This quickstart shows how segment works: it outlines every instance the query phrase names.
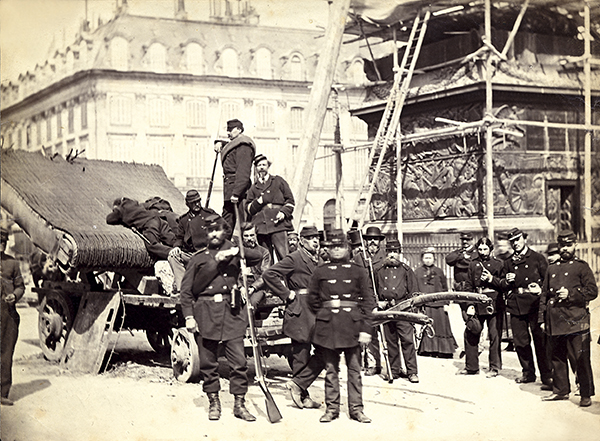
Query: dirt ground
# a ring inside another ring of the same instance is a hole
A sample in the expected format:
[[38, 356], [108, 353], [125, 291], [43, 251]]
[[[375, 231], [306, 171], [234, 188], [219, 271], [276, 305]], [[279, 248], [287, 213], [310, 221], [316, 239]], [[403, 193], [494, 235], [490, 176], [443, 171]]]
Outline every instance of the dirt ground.
[[[13, 371], [13, 386], [10, 396], [15, 402], [15, 406], [1, 406], [1, 440], [6, 441], [59, 441], [148, 440], [338, 440], [388, 440], [396, 437], [405, 440], [550, 440], [595, 439], [600, 429], [600, 399], [596, 397], [591, 408], [578, 408], [579, 396], [573, 392], [569, 401], [547, 403], [540, 400], [547, 393], [540, 390], [541, 383], [518, 385], [513, 381], [521, 372], [515, 352], [503, 352], [503, 370], [498, 378], [486, 379], [488, 353], [485, 349], [480, 357], [482, 372], [475, 376], [455, 375], [465, 365], [457, 351], [454, 359], [418, 357], [420, 384], [412, 384], [401, 378], [388, 385], [380, 377], [363, 377], [363, 394], [366, 414], [374, 420], [371, 424], [360, 424], [348, 418], [346, 402], [345, 366], [341, 368], [342, 388], [342, 413], [339, 419], [329, 424], [318, 423], [323, 410], [302, 410], [294, 408], [283, 384], [291, 377], [285, 361], [275, 356], [267, 358], [269, 387], [283, 415], [283, 421], [271, 425], [266, 418], [264, 397], [256, 384], [251, 385], [247, 398], [249, 410], [258, 417], [256, 422], [247, 423], [233, 417], [227, 379], [222, 380], [223, 417], [214, 423], [207, 419], [208, 402], [199, 384], [182, 384], [173, 379], [168, 358], [161, 358], [151, 350], [142, 332], [121, 332], [107, 372], [97, 375], [75, 375], [44, 359], [38, 346], [36, 309], [25, 305], [19, 308], [21, 324]], [[600, 311], [596, 300], [593, 315], [593, 360], [596, 385], [600, 386], [600, 346], [598, 342]], [[450, 314], [455, 337], [461, 347], [463, 327], [457, 305], [451, 305]], [[322, 376], [311, 388], [313, 399], [324, 401]], [[221, 370], [226, 374], [224, 363]]]

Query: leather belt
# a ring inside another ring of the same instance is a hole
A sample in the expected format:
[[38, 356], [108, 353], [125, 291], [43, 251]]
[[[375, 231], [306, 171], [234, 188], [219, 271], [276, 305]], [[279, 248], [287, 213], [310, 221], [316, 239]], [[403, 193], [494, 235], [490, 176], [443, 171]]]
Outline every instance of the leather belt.
[[284, 206], [280, 204], [267, 203], [266, 205], [265, 203], [265, 207], [270, 208], [280, 208]]
[[358, 304], [357, 302], [353, 301], [341, 300], [337, 299], [335, 300], [325, 301], [323, 304], [324, 307], [331, 308], [352, 308], [357, 306]]
[[301, 289], [293, 290], [293, 293], [294, 291], [296, 295], [304, 295], [308, 294], [308, 289], [305, 288]]
[[481, 292], [483, 294], [488, 294], [495, 293], [496, 291], [492, 289], [486, 288], [487, 289], [482, 289]]
[[228, 302], [232, 299], [230, 294], [215, 294], [213, 295], [200, 295], [199, 298], [200, 299], [208, 301], [213, 301], [217, 303], [222, 302]]

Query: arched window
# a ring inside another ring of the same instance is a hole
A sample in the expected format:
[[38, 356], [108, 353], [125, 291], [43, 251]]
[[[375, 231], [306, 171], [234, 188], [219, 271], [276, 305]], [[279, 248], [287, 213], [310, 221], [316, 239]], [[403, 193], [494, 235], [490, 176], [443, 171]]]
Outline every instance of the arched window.
[[111, 125], [131, 126], [132, 121], [132, 100], [130, 97], [120, 96], [111, 96], [109, 102], [110, 121]]
[[222, 51], [222, 56], [223, 75], [231, 77], [239, 77], [238, 62], [238, 55], [236, 51], [232, 48], [227, 48]]
[[271, 53], [269, 49], [262, 47], [257, 50], [255, 55], [256, 67], [257, 74], [259, 78], [272, 80]]
[[347, 80], [354, 84], [361, 84], [365, 82], [366, 78], [364, 71], [364, 62], [358, 59], [353, 61], [350, 65], [347, 70]]
[[263, 130], [274, 130], [275, 126], [274, 107], [272, 104], [266, 103], [262, 103], [257, 106], [257, 128]]
[[240, 107], [239, 103], [233, 102], [226, 102], [222, 104], [221, 113], [221, 121], [227, 121], [236, 118], [240, 118]]
[[204, 101], [194, 100], [188, 100], [186, 106], [186, 118], [187, 122], [186, 124], [188, 128], [202, 128], [206, 127], [206, 104]]
[[112, 69], [121, 70], [128, 70], [128, 60], [129, 56], [128, 51], [128, 43], [126, 39], [122, 37], [115, 37], [111, 40], [110, 47], [110, 61]]
[[149, 123], [151, 127], [168, 127], [170, 124], [170, 108], [168, 99], [163, 98], [153, 98], [149, 100]]
[[186, 64], [188, 72], [193, 74], [202, 75], [204, 72], [204, 63], [203, 48], [200, 44], [192, 42], [186, 46]]
[[158, 43], [153, 43], [149, 48], [147, 53], [148, 61], [148, 66], [151, 71], [160, 73], [164, 73], [166, 70], [166, 49], [162, 44]]
[[290, 128], [292, 132], [299, 132], [303, 129], [304, 108], [300, 107], [291, 107], [291, 115]]
[[329, 231], [335, 228], [336, 220], [336, 199], [329, 199], [325, 204], [323, 208], [323, 222], [325, 231]]
[[303, 63], [302, 59], [299, 55], [295, 54], [290, 59], [290, 80], [295, 81], [304, 81]]

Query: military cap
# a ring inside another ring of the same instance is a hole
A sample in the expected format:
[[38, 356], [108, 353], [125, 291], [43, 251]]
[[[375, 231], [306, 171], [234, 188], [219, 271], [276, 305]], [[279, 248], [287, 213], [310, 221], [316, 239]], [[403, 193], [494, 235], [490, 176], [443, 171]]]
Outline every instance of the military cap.
[[467, 232], [466, 233], [462, 232], [464, 233], [460, 233], [460, 239], [463, 240], [472, 240], [473, 238], [472, 234]]
[[377, 238], [381, 240], [385, 237], [381, 232], [380, 228], [379, 228], [375, 226], [370, 226], [372, 227], [368, 227], [363, 235], [364, 238]]
[[260, 162], [264, 160], [266, 160], [269, 165], [271, 165], [271, 163], [268, 159], [264, 154], [259, 154], [257, 155], [256, 155], [253, 161], [253, 163], [255, 166]]
[[333, 229], [329, 231], [328, 230], [326, 237], [326, 242], [327, 242], [332, 246], [336, 246], [345, 245], [347, 244], [347, 240], [346, 235], [341, 229]]
[[288, 230], [287, 235], [288, 238], [295, 237], [297, 238], [299, 236], [297, 232], [293, 231], [289, 231]]
[[315, 226], [305, 226], [301, 229], [300, 234], [300, 236], [305, 238], [310, 237], [320, 236], [320, 234], [318, 230]]
[[557, 240], [558, 244], [561, 245], [571, 244], [575, 242], [576, 241], [576, 237], [575, 233], [571, 230], [567, 229], [563, 230], [561, 230], [558, 235]]
[[527, 233], [525, 233], [518, 228], [516, 227], [512, 229], [507, 233], [507, 239], [510, 241], [514, 241], [520, 238], [521, 237], [527, 238], [528, 237]]
[[231, 131], [232, 129], [237, 127], [238, 128], [243, 131], [244, 130], [243, 123], [238, 119], [233, 119], [228, 121], [227, 122], [227, 131]]
[[201, 197], [197, 190], [191, 189], [193, 190], [189, 190], [186, 194], [185, 200], [186, 204], [189, 204], [201, 201]]
[[395, 239], [390, 239], [386, 241], [386, 251], [396, 251], [400, 252], [401, 250], [401, 245], [399, 241]]
[[207, 231], [223, 230], [227, 229], [228, 224], [227, 223], [222, 217], [218, 217], [214, 219], [213, 218], [207, 226]]
[[558, 254], [559, 252], [559, 247], [558, 243], [554, 242], [555, 243], [550, 243], [547, 247], [547, 248], [546, 252], [548, 256], [550, 256], [554, 254]]

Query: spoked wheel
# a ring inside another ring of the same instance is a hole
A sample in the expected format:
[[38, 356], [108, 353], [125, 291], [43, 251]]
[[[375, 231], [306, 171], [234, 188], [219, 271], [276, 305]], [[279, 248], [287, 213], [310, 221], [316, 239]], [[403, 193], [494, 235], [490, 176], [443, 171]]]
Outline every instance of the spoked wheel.
[[44, 298], [39, 308], [38, 327], [40, 343], [43, 354], [46, 359], [52, 361], [60, 361], [67, 341], [68, 335], [72, 327], [74, 311], [72, 302], [68, 295], [60, 291], [50, 291]]
[[145, 330], [147, 339], [150, 345], [155, 352], [161, 355], [168, 355], [170, 352], [174, 333], [172, 328], [163, 328], [161, 329], [149, 329]]
[[175, 378], [181, 382], [198, 382], [200, 379], [200, 360], [198, 347], [194, 335], [185, 328], [180, 328], [175, 330], [172, 341], [171, 352], [171, 362]]

